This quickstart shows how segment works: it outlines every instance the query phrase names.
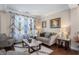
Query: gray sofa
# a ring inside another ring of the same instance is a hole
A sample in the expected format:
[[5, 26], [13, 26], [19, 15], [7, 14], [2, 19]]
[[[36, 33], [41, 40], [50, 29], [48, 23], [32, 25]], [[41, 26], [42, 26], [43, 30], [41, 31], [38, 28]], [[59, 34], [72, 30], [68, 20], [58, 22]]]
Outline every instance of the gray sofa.
[[41, 33], [40, 36], [37, 36], [36, 39], [41, 41], [45, 44], [49, 46], [53, 45], [55, 42], [55, 40], [57, 36], [57, 34], [55, 33], [43, 32], [45, 33]]
[[15, 41], [9, 37], [5, 34], [1, 34], [0, 32], [0, 48], [8, 47], [14, 44]]

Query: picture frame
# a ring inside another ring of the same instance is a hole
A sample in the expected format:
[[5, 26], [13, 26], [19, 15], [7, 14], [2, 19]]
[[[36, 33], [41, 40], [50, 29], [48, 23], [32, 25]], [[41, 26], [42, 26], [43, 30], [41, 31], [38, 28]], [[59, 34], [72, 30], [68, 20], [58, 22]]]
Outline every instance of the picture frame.
[[54, 18], [56, 19], [51, 19], [50, 22], [50, 28], [60, 28], [61, 26], [61, 18]]

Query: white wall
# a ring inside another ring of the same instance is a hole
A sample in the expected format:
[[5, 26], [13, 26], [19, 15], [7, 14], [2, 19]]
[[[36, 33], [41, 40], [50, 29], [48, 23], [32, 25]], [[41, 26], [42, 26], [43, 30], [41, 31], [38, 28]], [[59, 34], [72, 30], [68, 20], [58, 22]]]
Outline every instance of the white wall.
[[79, 50], [78, 45], [79, 47], [79, 43], [74, 42], [73, 35], [74, 36], [76, 32], [79, 32], [79, 7], [76, 8], [72, 9], [71, 10], [71, 38], [73, 41], [71, 41], [71, 48], [77, 50]]
[[79, 8], [73, 8], [75, 9], [71, 9], [71, 35], [73, 36], [75, 32], [79, 32]]
[[52, 19], [59, 18], [60, 16], [61, 20], [63, 26], [64, 25], [70, 24], [70, 10], [66, 10], [59, 12], [55, 14], [53, 14], [46, 16], [46, 18], [41, 21], [47, 21], [47, 27], [42, 29], [44, 30], [42, 31], [49, 32], [55, 32], [59, 31], [59, 28], [50, 28], [50, 20]]
[[0, 32], [3, 33], [7, 33], [5, 34], [9, 35], [10, 27], [9, 29], [10, 23], [10, 15], [8, 13], [4, 12], [1, 11], [0, 14], [0, 19], [1, 23], [0, 21], [1, 25]]

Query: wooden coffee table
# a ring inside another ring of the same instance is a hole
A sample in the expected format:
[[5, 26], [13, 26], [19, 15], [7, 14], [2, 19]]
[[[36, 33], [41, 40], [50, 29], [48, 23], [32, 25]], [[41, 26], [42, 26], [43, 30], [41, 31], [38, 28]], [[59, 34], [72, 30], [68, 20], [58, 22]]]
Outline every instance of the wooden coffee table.
[[[32, 38], [32, 40], [30, 44], [27, 39], [26, 39], [21, 40], [23, 41], [23, 47], [24, 45], [27, 49], [28, 47], [28, 52], [31, 53], [32, 53], [41, 49], [41, 46], [42, 42], [41, 41], [37, 41], [37, 40]], [[35, 49], [36, 48], [38, 49]]]

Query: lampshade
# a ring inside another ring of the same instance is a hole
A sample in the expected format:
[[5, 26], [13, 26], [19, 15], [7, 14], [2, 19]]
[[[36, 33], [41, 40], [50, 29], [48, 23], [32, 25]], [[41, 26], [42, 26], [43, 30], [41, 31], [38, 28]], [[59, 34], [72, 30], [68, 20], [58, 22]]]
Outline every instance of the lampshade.
[[62, 26], [60, 31], [62, 32], [64, 37], [67, 38], [68, 38], [68, 37], [70, 34], [70, 25], [66, 24], [68, 25], [64, 25]]

